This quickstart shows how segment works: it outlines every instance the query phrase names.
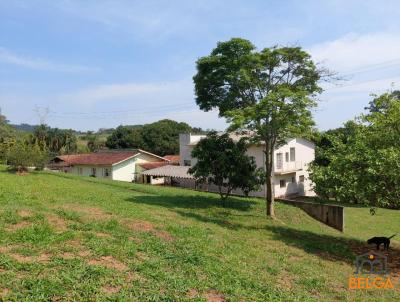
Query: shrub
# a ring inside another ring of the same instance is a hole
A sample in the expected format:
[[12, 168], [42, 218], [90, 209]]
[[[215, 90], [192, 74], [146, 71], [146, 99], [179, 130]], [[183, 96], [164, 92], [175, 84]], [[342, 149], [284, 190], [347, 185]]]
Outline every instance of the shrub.
[[7, 162], [11, 169], [16, 171], [20, 173], [28, 170], [28, 167], [34, 167], [39, 170], [43, 169], [45, 165], [48, 160], [48, 153], [41, 150], [37, 144], [31, 145], [25, 142], [20, 141], [17, 142], [8, 149], [6, 157]]

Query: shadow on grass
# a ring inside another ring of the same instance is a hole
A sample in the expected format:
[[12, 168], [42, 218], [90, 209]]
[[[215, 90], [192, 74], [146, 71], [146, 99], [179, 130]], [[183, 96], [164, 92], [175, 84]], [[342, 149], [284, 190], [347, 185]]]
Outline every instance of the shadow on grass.
[[[249, 225], [241, 223], [233, 222], [229, 219], [229, 214], [225, 216], [223, 215], [211, 216], [198, 213], [190, 213], [178, 210], [175, 212], [184, 217], [206, 223], [211, 223], [233, 231], [242, 230], [265, 232], [267, 238], [269, 234], [273, 240], [284, 242], [286, 245], [301, 249], [307, 253], [317, 256], [321, 259], [338, 262], [344, 262], [350, 265], [354, 264], [355, 257], [364, 253], [375, 250], [375, 246], [369, 245], [365, 242], [358, 240], [341, 236], [337, 236], [317, 233], [307, 230], [287, 226], [275, 225], [272, 220], [270, 224], [260, 225]], [[400, 273], [400, 249], [392, 247], [387, 251], [379, 251], [388, 257], [388, 264], [392, 272], [398, 274]]]
[[[355, 257], [371, 251], [376, 251], [375, 246], [368, 245], [366, 242], [349, 238], [339, 237], [323, 234], [317, 234], [313, 232], [281, 226], [267, 226], [265, 230], [272, 231], [274, 239], [283, 241], [288, 245], [303, 249], [305, 252], [316, 255], [323, 259], [334, 261], [342, 261], [352, 265], [354, 264]], [[387, 257], [388, 265], [392, 273], [398, 275], [400, 274], [400, 249], [392, 247], [387, 251], [383, 250], [377, 251], [379, 252]]]
[[213, 216], [200, 215], [200, 214], [190, 212], [186, 212], [178, 210], [174, 211], [184, 217], [196, 220], [202, 222], [215, 224], [221, 227], [227, 228], [231, 230], [237, 230], [246, 228], [245, 226], [239, 223], [233, 223], [229, 221], [229, 217]]
[[250, 210], [253, 205], [257, 204], [256, 202], [251, 200], [247, 200], [243, 198], [237, 197], [231, 197], [226, 201], [226, 205], [227, 206], [223, 207], [220, 199], [216, 196], [203, 196], [200, 194], [196, 195], [141, 195], [126, 199], [129, 202], [152, 205], [160, 206], [172, 209], [182, 208], [187, 209], [202, 209], [206, 208], [217, 207], [223, 209], [233, 209], [241, 211], [246, 211]]
[[296, 229], [291, 227], [271, 225], [264, 228], [271, 233], [274, 240], [279, 240], [290, 246], [302, 249], [309, 254], [313, 254], [327, 260], [336, 261], [343, 261], [349, 263], [353, 263], [356, 255], [354, 253], [354, 248], [367, 252], [369, 249], [367, 245], [360, 241], [343, 237], [324, 234], [320, 234], [306, 230]]
[[338, 236], [338, 237], [331, 235], [315, 233], [307, 230], [296, 229], [291, 227], [286, 226], [274, 225], [272, 220], [269, 221], [273, 224], [257, 225], [249, 225], [230, 221], [228, 215], [227, 217], [202, 215], [198, 213], [189, 213], [181, 211], [175, 211], [183, 217], [191, 218], [201, 222], [215, 224], [221, 227], [233, 230], [264, 231], [266, 236], [271, 235], [273, 240], [281, 241], [288, 245], [301, 249], [310, 254], [313, 254], [325, 259], [333, 261], [343, 261], [349, 263], [353, 263], [355, 255], [354, 250], [365, 252], [369, 250], [368, 246], [363, 242]]

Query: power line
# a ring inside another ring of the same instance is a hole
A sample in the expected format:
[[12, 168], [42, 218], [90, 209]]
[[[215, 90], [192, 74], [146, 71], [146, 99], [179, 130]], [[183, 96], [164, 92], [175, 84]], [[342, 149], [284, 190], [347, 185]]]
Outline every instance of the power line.
[[381, 63], [372, 64], [361, 66], [357, 68], [348, 70], [343, 72], [342, 75], [348, 75], [365, 72], [369, 72], [368, 71], [377, 69], [384, 68], [392, 67], [400, 65], [400, 58], [396, 58], [398, 59], [394, 59], [386, 61], [380, 62]]

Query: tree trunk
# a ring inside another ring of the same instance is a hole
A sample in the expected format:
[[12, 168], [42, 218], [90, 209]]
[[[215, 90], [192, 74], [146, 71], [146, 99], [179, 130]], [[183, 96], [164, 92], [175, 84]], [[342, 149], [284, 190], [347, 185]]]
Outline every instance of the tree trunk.
[[222, 187], [220, 184], [218, 187], [220, 196], [222, 203], [223, 207], [225, 207], [225, 199], [224, 195], [222, 191]]
[[266, 181], [267, 188], [266, 201], [266, 215], [270, 217], [275, 217], [274, 206], [274, 194], [273, 189], [272, 176], [267, 176]]
[[226, 201], [230, 195], [230, 194], [232, 190], [233, 189], [229, 186], [228, 185], [227, 190], [225, 194], [224, 195], [222, 188], [224, 187], [220, 186], [219, 187], [219, 193], [222, 201], [223, 207], [226, 207]]
[[273, 165], [273, 161], [274, 143], [269, 141], [270, 140], [265, 140], [266, 149], [265, 150], [265, 160], [266, 182], [266, 215], [269, 217], [273, 218], [275, 217], [274, 206], [274, 192], [272, 176]]

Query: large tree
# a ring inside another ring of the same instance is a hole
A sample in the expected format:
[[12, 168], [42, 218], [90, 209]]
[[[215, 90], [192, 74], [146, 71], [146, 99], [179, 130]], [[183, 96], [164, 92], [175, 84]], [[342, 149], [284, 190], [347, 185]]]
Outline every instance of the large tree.
[[322, 91], [318, 83], [325, 71], [318, 68], [311, 59], [310, 55], [299, 47], [266, 48], [260, 51], [256, 51], [255, 46], [247, 40], [234, 38], [226, 42], [219, 42], [209, 56], [200, 58], [197, 62], [197, 73], [194, 77], [196, 98], [196, 102], [202, 110], [207, 111], [218, 108], [220, 116], [227, 118], [231, 125], [230, 129], [235, 130], [242, 129], [250, 132], [254, 142], [264, 144], [266, 181], [266, 215], [274, 217], [274, 197], [272, 177], [273, 169], [273, 150], [286, 142], [287, 138], [294, 137], [307, 130], [313, 123], [310, 109], [316, 105], [316, 95]]
[[121, 125], [111, 132], [111, 134], [107, 137], [106, 144], [107, 148], [114, 149], [137, 148], [142, 147], [143, 143], [141, 134], [141, 130], [142, 126], [141, 125], [129, 126], [123, 126]]
[[241, 189], [246, 195], [251, 191], [258, 190], [261, 184], [264, 180], [264, 174], [262, 170], [257, 168], [254, 158], [247, 156], [246, 153], [248, 145], [244, 138], [236, 143], [227, 133], [219, 135], [215, 132], [210, 132], [207, 137], [201, 140], [195, 147], [192, 152], [192, 156], [196, 158], [198, 162], [188, 171], [195, 176], [196, 181], [203, 183], [210, 183], [217, 186], [224, 206], [226, 200], [234, 189]]
[[344, 127], [334, 131], [329, 131], [322, 136], [322, 140], [317, 143], [316, 159], [311, 166], [311, 178], [315, 184], [315, 192], [327, 198], [334, 198], [339, 202], [365, 204], [374, 207], [381, 207], [400, 208], [400, 177], [398, 172], [400, 168], [400, 92], [394, 91], [374, 98], [366, 109], [367, 113], [362, 115], [355, 121], [347, 122]]
[[141, 148], [153, 153], [163, 156], [169, 154], [179, 154], [179, 133], [196, 132], [197, 129], [192, 129], [188, 124], [167, 119], [165, 119], [153, 123], [136, 126], [119, 126], [107, 139], [106, 146], [112, 149], [135, 148]]
[[192, 128], [188, 124], [167, 119], [163, 119], [154, 123], [144, 125], [141, 132], [142, 133], [143, 147], [144, 149], [154, 153], [162, 156], [170, 154], [179, 154], [179, 133], [187, 133], [192, 131]]

